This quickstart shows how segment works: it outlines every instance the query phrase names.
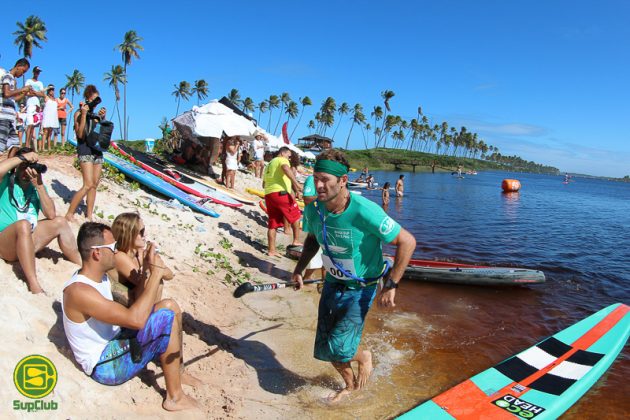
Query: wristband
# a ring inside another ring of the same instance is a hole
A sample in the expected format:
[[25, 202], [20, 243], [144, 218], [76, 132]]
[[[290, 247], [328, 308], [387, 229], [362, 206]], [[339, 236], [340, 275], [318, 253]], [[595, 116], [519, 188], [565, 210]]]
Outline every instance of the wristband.
[[385, 281], [383, 285], [383, 289], [394, 289], [398, 288], [398, 283], [397, 283], [390, 277]]
[[20, 159], [22, 162], [26, 162], [26, 158], [22, 155], [20, 154], [15, 156]]

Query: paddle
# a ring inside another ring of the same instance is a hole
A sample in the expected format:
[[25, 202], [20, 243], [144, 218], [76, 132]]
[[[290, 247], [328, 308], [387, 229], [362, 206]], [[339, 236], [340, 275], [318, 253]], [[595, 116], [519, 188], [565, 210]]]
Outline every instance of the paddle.
[[[233, 294], [234, 298], [239, 298], [248, 293], [253, 292], [257, 292], [274, 290], [294, 286], [298, 283], [294, 282], [282, 283], [273, 283], [257, 285], [253, 285], [249, 282], [245, 282], [239, 286], [235, 290]], [[306, 284], [313, 284], [320, 283], [323, 281], [321, 280], [307, 280], [302, 283]]]

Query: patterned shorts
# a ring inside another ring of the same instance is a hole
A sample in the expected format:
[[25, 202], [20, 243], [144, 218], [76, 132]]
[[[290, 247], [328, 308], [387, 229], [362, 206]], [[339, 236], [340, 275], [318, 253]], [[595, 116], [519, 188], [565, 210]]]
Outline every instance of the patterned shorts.
[[79, 155], [78, 158], [79, 162], [82, 163], [103, 164], [104, 160], [103, 156], [93, 155]]
[[15, 127], [14, 122], [8, 119], [0, 119], [0, 152], [3, 152], [12, 148], [13, 147], [19, 147], [19, 139]]
[[365, 318], [376, 295], [377, 286], [375, 285], [353, 289], [348, 289], [344, 285], [326, 281], [322, 293], [319, 304], [317, 330], [314, 349], [314, 357], [319, 360], [333, 362], [349, 362], [355, 355], [361, 339]]
[[150, 315], [143, 329], [138, 331], [124, 329], [119, 335], [109, 342], [103, 351], [98, 363], [94, 367], [91, 377], [98, 382], [105, 385], [119, 385], [134, 377], [151, 361], [156, 359], [165, 352], [170, 340], [171, 330], [175, 315], [173, 311], [166, 309], [160, 309]]

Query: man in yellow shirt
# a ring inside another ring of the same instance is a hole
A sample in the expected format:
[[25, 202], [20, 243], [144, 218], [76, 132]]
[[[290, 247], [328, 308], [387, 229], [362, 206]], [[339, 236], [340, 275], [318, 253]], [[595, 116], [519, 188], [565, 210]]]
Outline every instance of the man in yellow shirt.
[[276, 251], [276, 229], [284, 225], [284, 218], [291, 224], [293, 232], [293, 238], [292, 245], [300, 246], [299, 239], [300, 231], [299, 222], [301, 215], [297, 202], [292, 192], [299, 193], [302, 191], [302, 187], [297, 181], [290, 167], [289, 158], [291, 154], [291, 150], [287, 147], [281, 147], [276, 158], [270, 161], [265, 170], [263, 178], [263, 183], [268, 216], [268, 255], [273, 256], [278, 255]]

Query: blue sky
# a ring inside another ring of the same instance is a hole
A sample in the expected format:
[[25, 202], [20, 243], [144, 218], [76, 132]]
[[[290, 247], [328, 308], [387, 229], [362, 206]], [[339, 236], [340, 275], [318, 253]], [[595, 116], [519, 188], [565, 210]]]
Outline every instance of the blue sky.
[[[626, 1], [587, 2], [583, 1], [395, 1], [236, 1], [224, 2], [178, 1], [170, 5], [143, 1], [109, 1], [97, 10], [75, 2], [36, 0], [4, 9], [0, 17], [0, 66], [9, 68], [19, 56], [13, 41], [17, 23], [33, 13], [47, 22], [48, 42], [34, 51], [32, 64], [43, 67], [42, 81], [60, 86], [75, 67], [98, 86], [108, 109], [113, 111], [113, 93], [102, 80], [113, 64], [120, 64], [120, 54], [114, 50], [127, 30], [134, 29], [143, 38], [141, 56], [128, 69], [128, 113], [130, 117], [130, 138], [158, 137], [161, 117], [173, 118], [177, 105], [171, 93], [178, 81], [204, 79], [209, 83], [211, 98], [225, 96], [234, 87], [257, 103], [273, 94], [289, 92], [294, 100], [307, 94], [313, 101], [296, 133], [296, 138], [308, 133], [306, 123], [327, 96], [352, 104], [361, 103], [367, 115], [374, 105], [381, 105], [380, 91], [393, 89], [392, 112], [411, 120], [420, 106], [433, 124], [445, 121], [456, 127], [465, 126], [505, 154], [513, 154], [567, 171], [618, 177], [630, 174], [630, 137], [626, 124], [630, 115], [630, 25], [630, 3]], [[351, 124], [342, 122], [337, 134], [337, 144], [344, 144]], [[350, 148], [364, 147], [360, 130], [353, 130]], [[182, 104], [180, 111], [197, 103], [193, 100]], [[279, 112], [274, 110], [272, 129]], [[264, 115], [261, 126], [268, 125]]]

